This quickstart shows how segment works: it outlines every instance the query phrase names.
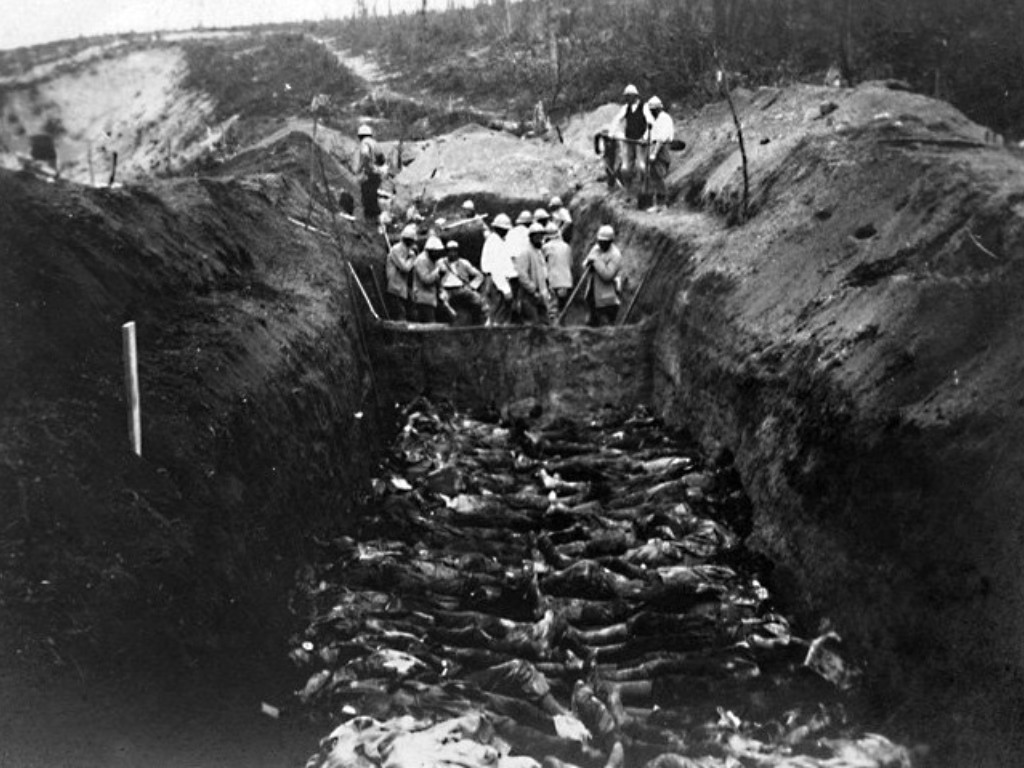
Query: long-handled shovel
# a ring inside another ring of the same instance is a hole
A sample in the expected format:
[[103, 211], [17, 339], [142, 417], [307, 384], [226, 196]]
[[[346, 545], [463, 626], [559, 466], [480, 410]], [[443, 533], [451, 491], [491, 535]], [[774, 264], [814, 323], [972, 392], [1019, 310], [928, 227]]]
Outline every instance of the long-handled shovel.
[[559, 314], [556, 320], [556, 325], [561, 325], [563, 319], [578, 293], [581, 288], [587, 280], [591, 273], [592, 269], [592, 265], [588, 264], [584, 272], [576, 286], [572, 292], [565, 306]]
[[652, 197], [649, 191], [649, 181], [651, 170], [651, 162], [649, 154], [650, 142], [650, 127], [649, 127], [642, 151], [647, 154], [644, 165], [643, 184], [642, 190], [637, 199], [639, 209], [644, 210], [652, 206]]

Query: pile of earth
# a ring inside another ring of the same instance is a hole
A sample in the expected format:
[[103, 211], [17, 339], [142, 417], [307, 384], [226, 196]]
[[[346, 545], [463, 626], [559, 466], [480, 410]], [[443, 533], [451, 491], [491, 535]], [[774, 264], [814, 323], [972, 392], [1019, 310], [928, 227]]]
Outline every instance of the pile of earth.
[[422, 144], [416, 157], [396, 179], [397, 207], [402, 210], [415, 200], [421, 200], [424, 206], [437, 210], [454, 209], [465, 199], [472, 198], [486, 208], [501, 207], [508, 212], [545, 205], [553, 195], [568, 197], [596, 176], [596, 168], [582, 156], [567, 150], [564, 146], [543, 139], [519, 139], [506, 132], [470, 125]]

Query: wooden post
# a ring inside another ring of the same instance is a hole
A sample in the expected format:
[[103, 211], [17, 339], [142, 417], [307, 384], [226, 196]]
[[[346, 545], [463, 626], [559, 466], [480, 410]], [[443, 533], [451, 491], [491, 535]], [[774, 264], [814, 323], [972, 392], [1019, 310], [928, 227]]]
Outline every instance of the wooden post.
[[122, 324], [122, 342], [124, 365], [125, 386], [127, 397], [129, 435], [131, 447], [135, 454], [141, 457], [142, 453], [141, 410], [139, 387], [136, 335], [136, 325], [133, 320]]

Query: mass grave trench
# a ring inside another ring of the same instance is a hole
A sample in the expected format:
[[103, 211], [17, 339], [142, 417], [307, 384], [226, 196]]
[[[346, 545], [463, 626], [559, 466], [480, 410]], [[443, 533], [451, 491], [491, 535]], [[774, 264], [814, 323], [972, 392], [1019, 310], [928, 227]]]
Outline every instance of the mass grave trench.
[[473, 764], [562, 765], [671, 764], [732, 765], [727, 760], [757, 754], [760, 765], [786, 765], [795, 754], [804, 766], [864, 765], [909, 765], [909, 752], [884, 737], [864, 734], [858, 697], [847, 693], [857, 672], [840, 654], [835, 632], [811, 639], [789, 621], [760, 582], [768, 566], [742, 544], [750, 530], [750, 507], [727, 451], [708, 461], [690, 437], [659, 422], [642, 405], [570, 403], [553, 392], [502, 406], [470, 399], [478, 416], [418, 397], [403, 408], [405, 423], [375, 475], [372, 493], [348, 534], [323, 543], [323, 556], [306, 570], [299, 587], [309, 624], [293, 641], [293, 657], [311, 675], [299, 696], [340, 722], [308, 764], [340, 767], [368, 752], [388, 766], [410, 749], [444, 762], [450, 751]]

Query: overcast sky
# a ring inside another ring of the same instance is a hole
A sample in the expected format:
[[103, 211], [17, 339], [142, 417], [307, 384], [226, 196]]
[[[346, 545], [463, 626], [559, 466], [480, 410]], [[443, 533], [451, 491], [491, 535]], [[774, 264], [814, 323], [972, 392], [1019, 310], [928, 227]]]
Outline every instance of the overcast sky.
[[[266, 22], [347, 17], [353, 13], [358, 0], [0, 0], [0, 50], [62, 39], [113, 32], [192, 28], [200, 24], [207, 27], [241, 25]], [[379, 14], [386, 14], [389, 7], [395, 12], [414, 10], [420, 7], [421, 0], [365, 0], [371, 10], [375, 3]], [[448, 0], [428, 0], [428, 8], [444, 8]], [[472, 4], [472, 0], [456, 0], [455, 5]]]

